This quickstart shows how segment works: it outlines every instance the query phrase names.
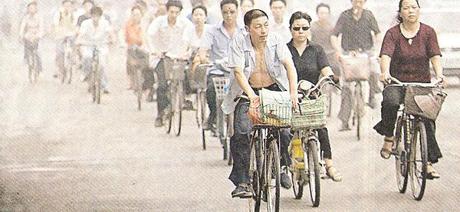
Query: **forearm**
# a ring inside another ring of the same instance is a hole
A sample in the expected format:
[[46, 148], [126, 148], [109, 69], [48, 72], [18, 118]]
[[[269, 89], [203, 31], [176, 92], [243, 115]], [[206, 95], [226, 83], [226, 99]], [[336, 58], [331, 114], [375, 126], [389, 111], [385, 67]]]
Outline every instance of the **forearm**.
[[330, 39], [331, 41], [332, 46], [336, 52], [341, 52], [341, 49], [338, 37], [333, 35], [332, 35]]
[[382, 55], [380, 59], [380, 66], [381, 72], [382, 74], [386, 74], [390, 73], [389, 67], [390, 68], [391, 57], [390, 57], [386, 55]]
[[254, 92], [249, 83], [247, 78], [244, 74], [242, 69], [237, 67], [234, 70], [234, 72], [235, 78], [238, 84], [242, 89], [248, 96], [251, 99], [255, 98], [256, 96], [255, 92]]
[[328, 76], [334, 75], [334, 74], [330, 66], [328, 66], [324, 67], [321, 71], [321, 74], [323, 77]]
[[438, 54], [437, 56], [432, 57], [430, 60], [432, 64], [432, 66], [433, 68], [437, 78], [439, 78], [443, 77], [443, 70], [441, 62], [441, 58]]
[[285, 67], [286, 69], [289, 82], [289, 90], [291, 94], [297, 94], [297, 73], [295, 68], [293, 64], [289, 62], [285, 62]]

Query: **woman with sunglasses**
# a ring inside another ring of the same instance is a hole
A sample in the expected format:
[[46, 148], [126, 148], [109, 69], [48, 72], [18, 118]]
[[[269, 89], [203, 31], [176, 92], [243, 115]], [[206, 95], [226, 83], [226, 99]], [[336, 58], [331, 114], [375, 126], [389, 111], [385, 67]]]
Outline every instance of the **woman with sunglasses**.
[[[323, 49], [320, 45], [313, 43], [308, 39], [311, 20], [311, 17], [306, 13], [298, 11], [292, 14], [289, 23], [292, 36], [292, 40], [287, 45], [291, 53], [297, 72], [298, 80], [306, 80], [314, 84], [318, 82], [320, 76], [334, 76], [326, 55]], [[318, 129], [318, 135], [321, 146], [321, 153], [322, 151], [326, 167], [326, 174], [334, 181], [338, 182], [342, 180], [342, 176], [333, 166], [331, 150], [327, 128]]]

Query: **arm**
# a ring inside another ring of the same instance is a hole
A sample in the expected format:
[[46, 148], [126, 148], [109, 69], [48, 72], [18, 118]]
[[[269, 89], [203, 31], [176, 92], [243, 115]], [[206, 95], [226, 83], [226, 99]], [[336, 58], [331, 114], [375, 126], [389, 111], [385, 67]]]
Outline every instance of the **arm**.
[[334, 74], [330, 66], [327, 66], [321, 69], [321, 75], [324, 76], [334, 76]]
[[342, 53], [340, 52], [342, 52], [341, 47], [338, 36], [334, 35], [331, 35], [331, 38], [330, 38], [332, 46], [334, 49], [336, 53], [336, 57], [340, 62], [340, 57]]
[[431, 57], [430, 60], [431, 63], [433, 68], [436, 75], [436, 79], [441, 81], [444, 80], [443, 69], [441, 63], [441, 57], [438, 55]]
[[19, 29], [19, 39], [22, 40], [24, 39], [25, 28], [26, 24], [25, 21], [26, 23], [25, 19], [27, 18], [24, 17], [21, 22]]
[[251, 101], [252, 102], [256, 101], [256, 100], [258, 97], [255, 93], [251, 87], [247, 78], [243, 72], [243, 69], [240, 67], [236, 67], [235, 66], [234, 71], [235, 78], [238, 84], [242, 89], [248, 96]]
[[380, 81], [384, 82], [388, 80], [390, 77], [390, 69], [391, 57], [387, 55], [382, 55], [380, 58], [380, 64], [381, 74]]

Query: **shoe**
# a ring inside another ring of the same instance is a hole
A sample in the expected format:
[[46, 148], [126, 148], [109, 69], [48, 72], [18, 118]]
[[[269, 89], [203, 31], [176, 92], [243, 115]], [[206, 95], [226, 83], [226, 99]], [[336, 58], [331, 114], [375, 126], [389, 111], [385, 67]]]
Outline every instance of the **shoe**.
[[[384, 144], [380, 151], [380, 156], [384, 159], [389, 159], [391, 156], [392, 152], [391, 148], [393, 144], [394, 143], [394, 139], [393, 138], [385, 137], [384, 140]], [[391, 143], [392, 145], [391, 144], [390, 148], [386, 148], [387, 146], [387, 142], [388, 144]]]
[[440, 176], [438, 172], [436, 171], [432, 165], [433, 164], [427, 164], [427, 179], [430, 179], [431, 180], [440, 178]]
[[105, 94], [109, 94], [110, 92], [106, 89], [104, 89], [103, 93]]
[[190, 100], [186, 100], [184, 101], [183, 110], [193, 110], [193, 104]]
[[88, 77], [87, 75], [83, 74], [80, 76], [80, 81], [83, 82], [87, 81]]
[[376, 106], [376, 102], [375, 97], [371, 97], [373, 98], [369, 98], [369, 102], [367, 104], [371, 109], [375, 109]]
[[146, 97], [146, 102], [153, 102], [154, 101], [153, 96], [153, 92], [154, 91], [150, 90]]
[[337, 182], [341, 182], [342, 180], [342, 175], [332, 166], [328, 166], [330, 167], [326, 167], [326, 175], [332, 179], [333, 181]]
[[286, 189], [290, 189], [292, 186], [291, 178], [290, 177], [287, 173], [283, 171], [280, 176], [280, 183], [282, 187]]
[[232, 198], [238, 197], [241, 198], [250, 198], [252, 197], [254, 192], [253, 191], [252, 187], [249, 184], [245, 183], [241, 183], [231, 192]]
[[348, 124], [349, 123], [343, 122], [341, 128], [338, 130], [342, 132], [343, 131], [350, 131], [351, 129]]
[[162, 127], [163, 126], [163, 122], [161, 117], [157, 117], [155, 120], [155, 127]]
[[57, 74], [53, 74], [53, 78], [58, 78], [58, 75]]

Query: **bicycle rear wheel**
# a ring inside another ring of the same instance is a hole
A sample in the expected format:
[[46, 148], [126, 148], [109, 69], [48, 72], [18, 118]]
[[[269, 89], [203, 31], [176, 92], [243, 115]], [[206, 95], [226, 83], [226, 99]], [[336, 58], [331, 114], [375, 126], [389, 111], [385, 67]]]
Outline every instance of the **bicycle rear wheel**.
[[280, 207], [280, 161], [278, 148], [277, 141], [272, 141], [269, 146], [269, 151], [267, 159], [267, 163], [265, 175], [265, 190], [267, 197], [267, 211], [273, 211], [278, 212]]
[[135, 80], [134, 78], [136, 92], [137, 102], [138, 110], [141, 111], [142, 109], [142, 91], [143, 93], [142, 86], [142, 74], [140, 69], [138, 68], [136, 68], [135, 73]]
[[407, 153], [410, 152], [406, 150], [407, 146], [407, 138], [408, 138], [406, 121], [403, 120], [401, 116], [397, 120], [397, 124], [396, 128], [395, 139], [396, 145], [394, 150], [395, 154], [396, 152], [395, 159], [396, 179], [399, 192], [404, 194], [407, 188], [408, 178], [408, 162]]
[[411, 182], [412, 194], [415, 200], [421, 200], [423, 197], [426, 185], [427, 169], [427, 160], [428, 156], [427, 149], [427, 138], [425, 124], [421, 121], [417, 121], [419, 122], [415, 125], [414, 136], [411, 143], [410, 162], [410, 172]]
[[261, 134], [261, 129], [251, 132], [251, 147], [250, 166], [251, 182], [254, 192], [252, 202], [250, 202], [254, 204], [254, 211], [259, 212], [262, 198], [262, 181], [261, 177], [263, 161], [262, 160], [262, 142], [261, 142], [263, 138]]
[[303, 154], [307, 154], [308, 162], [306, 169], [308, 174], [310, 195], [313, 206], [314, 207], [318, 207], [320, 203], [320, 166], [319, 162], [317, 145], [315, 140], [309, 140], [307, 144], [308, 146], [307, 151]]
[[96, 74], [95, 78], [96, 82], [95, 80], [95, 89], [94, 89], [95, 91], [96, 103], [99, 104], [101, 103], [101, 73], [99, 68], [97, 68], [96, 71], [95, 76]]

